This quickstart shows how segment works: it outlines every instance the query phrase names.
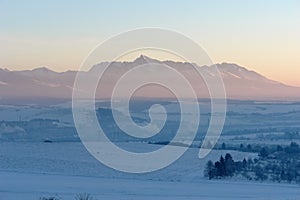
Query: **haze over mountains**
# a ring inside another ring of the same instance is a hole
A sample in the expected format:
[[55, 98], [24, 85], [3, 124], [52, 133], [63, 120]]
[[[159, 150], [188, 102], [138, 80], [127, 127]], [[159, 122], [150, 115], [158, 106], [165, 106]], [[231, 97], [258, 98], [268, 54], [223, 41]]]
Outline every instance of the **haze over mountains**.
[[[33, 70], [13, 71], [5, 69], [0, 69], [0, 100], [15, 99], [32, 99], [36, 98], [67, 99], [71, 99], [74, 81], [77, 73], [76, 71], [68, 71], [59, 73], [45, 68], [37, 68]], [[243, 67], [234, 64], [226, 63], [216, 65], [223, 79], [228, 99], [253, 100], [293, 100], [297, 101], [300, 100], [300, 87], [289, 86], [267, 78], [253, 71], [250, 71]], [[109, 97], [115, 84], [124, 73], [138, 65], [155, 63], [167, 65], [177, 70], [186, 77], [194, 88], [199, 98], [209, 98], [207, 89], [202, 77], [197, 74], [191, 63], [187, 63], [168, 61], [160, 61], [142, 55], [131, 62], [113, 62], [106, 72], [99, 85], [96, 96], [98, 98], [105, 98]], [[136, 96], [145, 97], [166, 98], [173, 97], [171, 93], [162, 88], [157, 87], [146, 87], [137, 92]], [[87, 72], [83, 72], [87, 77], [87, 84], [91, 77], [96, 76], [98, 70], [106, 66], [107, 62], [95, 65]], [[210, 78], [214, 79], [217, 76], [210, 66], [197, 66], [202, 73]], [[151, 76], [152, 73], [145, 72], [133, 78], [142, 79], [144, 76]], [[176, 80], [173, 80], [175, 87], [181, 87], [176, 84]]]

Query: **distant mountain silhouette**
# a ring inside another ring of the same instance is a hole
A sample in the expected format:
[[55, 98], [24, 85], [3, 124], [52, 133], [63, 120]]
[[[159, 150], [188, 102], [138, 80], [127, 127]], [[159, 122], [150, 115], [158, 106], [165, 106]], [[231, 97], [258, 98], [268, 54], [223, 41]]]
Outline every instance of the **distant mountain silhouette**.
[[[72, 95], [73, 85], [77, 73], [76, 71], [56, 72], [43, 67], [32, 70], [16, 71], [12, 71], [5, 69], [0, 69], [0, 99], [14, 99], [29, 98], [31, 99], [38, 98], [71, 99]], [[243, 67], [229, 63], [215, 64], [218, 69], [221, 76], [222, 76], [226, 91], [227, 98], [231, 99], [250, 100], [300, 100], [300, 87], [289, 86], [267, 78], [253, 71], [250, 71]], [[187, 78], [193, 86], [199, 98], [209, 98], [208, 92], [205, 84], [202, 78], [196, 71], [191, 63], [187, 63], [170, 61], [161, 61], [142, 55], [131, 62], [112, 62], [100, 82], [96, 96], [98, 98], [105, 98], [109, 97], [115, 84], [125, 72], [139, 65], [155, 63], [167, 65], [177, 70]], [[140, 97], [145, 97], [166, 98], [173, 97], [172, 93], [168, 92], [162, 88], [157, 86], [155, 87], [145, 87], [145, 91], [137, 91], [136, 95]], [[87, 72], [83, 72], [87, 77], [87, 84], [89, 81], [89, 77], [96, 76], [99, 71], [109, 64], [107, 61], [94, 66]], [[201, 73], [213, 80], [217, 76], [211, 66], [197, 66]], [[150, 76], [150, 71], [146, 71], [133, 78], [139, 79], [145, 76]], [[176, 87], [181, 87], [176, 84], [176, 80], [173, 80]]]

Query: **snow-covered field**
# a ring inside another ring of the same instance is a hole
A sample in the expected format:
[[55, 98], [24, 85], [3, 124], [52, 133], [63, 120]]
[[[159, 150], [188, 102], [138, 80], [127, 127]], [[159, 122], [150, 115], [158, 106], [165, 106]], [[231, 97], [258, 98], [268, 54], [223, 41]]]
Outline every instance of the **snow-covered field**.
[[[204, 166], [208, 160], [217, 161], [222, 154], [230, 153], [235, 161], [258, 156], [254, 153], [225, 150], [214, 150], [205, 158], [201, 160], [198, 157], [199, 148], [191, 148], [179, 159], [171, 165], [158, 171], [142, 174], [130, 174], [117, 171], [103, 165], [88, 153], [79, 140], [74, 127], [70, 103], [52, 106], [0, 106], [0, 200], [30, 200], [45, 197], [56, 196], [65, 199], [73, 199], [77, 193], [89, 193], [97, 199], [225, 199], [278, 199], [287, 200], [300, 199], [300, 186], [295, 184], [273, 183], [226, 179], [227, 180], [209, 180], [203, 177]], [[271, 140], [267, 137], [261, 137], [269, 134], [282, 135], [286, 128], [296, 130], [300, 125], [300, 104], [248, 104], [244, 102], [235, 104], [229, 104], [225, 128], [226, 134], [221, 136], [220, 141], [229, 144], [249, 143], [254, 144], [287, 144], [291, 141], [285, 139]], [[150, 144], [146, 142], [128, 141], [116, 141], [117, 145], [124, 149], [135, 152], [147, 152], [163, 147], [160, 145]], [[202, 110], [205, 119], [210, 110], [204, 102]], [[48, 121], [29, 121], [36, 119], [52, 119]], [[133, 113], [142, 119], [145, 114]], [[172, 103], [166, 106], [172, 111]], [[201, 124], [205, 125], [208, 120], [203, 120]], [[173, 113], [171, 120], [177, 119]], [[237, 136], [243, 136], [240, 140]], [[179, 146], [175, 148], [184, 148]]]
[[285, 200], [299, 200], [300, 192], [299, 186], [293, 185], [278, 184], [237, 182], [229, 181], [206, 181], [202, 180], [198, 182], [178, 182], [146, 180], [125, 179], [121, 178], [115, 179], [92, 177], [73, 176], [25, 173], [4, 172], [0, 172], [1, 181], [0, 184], [0, 200], [18, 199], [26, 200], [39, 199], [39, 197], [59, 197], [68, 200], [74, 199], [75, 195], [82, 192], [85, 192], [100, 200], [105, 199], [117, 200], [126, 199], [150, 199], [168, 199], [173, 200], [180, 199], [184, 200], [186, 199], [225, 200], [231, 200], [250, 199], [263, 200], [268, 199], [272, 200], [276, 199]]
[[[247, 153], [235, 151], [215, 150], [210, 153], [205, 159], [200, 160], [198, 157], [199, 148], [190, 148], [181, 158], [171, 165], [161, 170], [144, 174], [130, 174], [116, 171], [105, 166], [89, 154], [82, 144], [78, 142], [45, 143], [41, 142], [2, 142], [0, 146], [0, 171], [11, 171], [21, 173], [37, 173], [56, 174], [76, 176], [85, 176], [109, 178], [120, 178], [133, 179], [150, 180], [181, 181], [194, 182], [203, 179], [203, 172], [205, 164], [209, 160], [218, 160], [218, 158], [228, 152], [237, 160], [242, 160], [244, 157], [249, 158], [253, 158], [257, 156], [255, 153]], [[144, 151], [150, 151], [162, 147], [161, 145], [153, 145], [145, 143], [118, 143], [119, 146], [129, 151], [136, 151], [140, 149]], [[175, 147], [179, 149], [184, 147]]]
[[[88, 193], [99, 199], [209, 199], [279, 199], [286, 200], [297, 199], [300, 195], [300, 186], [288, 184], [278, 184], [240, 181], [234, 180], [228, 180], [210, 181], [203, 177], [203, 171], [205, 163], [210, 159], [215, 160], [221, 155], [228, 151], [213, 151], [203, 161], [197, 157], [198, 149], [194, 148], [188, 150], [184, 156], [170, 166], [161, 170], [155, 172], [143, 174], [129, 174], [116, 171], [104, 166], [92, 157], [88, 153], [79, 142], [60, 143], [22, 142], [2, 142], [0, 148], [0, 200], [12, 200], [16, 199], [29, 200], [44, 197], [58, 196], [64, 199], [74, 199], [74, 196], [79, 193]], [[147, 150], [153, 149], [153, 145], [140, 143], [124, 143], [119, 145], [129, 150], [140, 148]], [[239, 160], [245, 157], [256, 157], [256, 155], [247, 153], [233, 151], [229, 151], [235, 159]]]

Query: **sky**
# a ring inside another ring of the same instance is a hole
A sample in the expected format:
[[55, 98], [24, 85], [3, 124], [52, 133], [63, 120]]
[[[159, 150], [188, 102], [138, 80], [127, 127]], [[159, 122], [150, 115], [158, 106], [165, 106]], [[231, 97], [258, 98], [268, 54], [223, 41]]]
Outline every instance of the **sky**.
[[88, 55], [97, 45], [114, 35], [133, 29], [145, 27], [157, 27], [174, 30], [188, 36], [200, 45], [208, 54], [214, 63], [228, 62], [235, 63], [262, 74], [271, 79], [295, 86], [300, 86], [300, 11], [300, 0], [264, 0], [247, 0], [243, 1], [235, 0], [188, 0], [184, 1], [174, 0], [131, 0], [81, 1], [29, 0], [25, 1], [9, 0], [0, 0], [0, 68], [6, 68], [10, 70], [16, 70], [31, 69], [43, 66], [56, 71], [77, 70]]

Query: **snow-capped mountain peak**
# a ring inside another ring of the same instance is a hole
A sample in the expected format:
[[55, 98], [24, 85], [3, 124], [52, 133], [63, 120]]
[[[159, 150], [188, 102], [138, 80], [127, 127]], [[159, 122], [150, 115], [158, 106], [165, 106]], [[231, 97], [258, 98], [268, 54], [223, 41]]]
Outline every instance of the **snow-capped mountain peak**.
[[[233, 99], [272, 100], [289, 100], [300, 100], [300, 88], [296, 87], [288, 86], [265, 77], [256, 72], [252, 71], [233, 63], [222, 63], [213, 65], [219, 70], [218, 74], [213, 70], [212, 66], [202, 66], [198, 68], [205, 75], [210, 76], [212, 80], [220, 74], [223, 80], [225, 86], [227, 97]], [[12, 71], [0, 69], [0, 90], [1, 98], [41, 97], [46, 98], [56, 98], [71, 99], [72, 95], [72, 88], [70, 88], [74, 83], [77, 71], [69, 71], [58, 73], [45, 67], [41, 67], [33, 70], [17, 71]], [[190, 63], [167, 61], [161, 61], [142, 55], [131, 62], [110, 62], [100, 63], [96, 65], [90, 70], [84, 73], [89, 81], [89, 76], [95, 76], [100, 69], [110, 64], [109, 68], [106, 72], [106, 76], [101, 83], [102, 89], [100, 98], [108, 97], [110, 93], [106, 90], [111, 90], [118, 79], [129, 70], [139, 65], [149, 63], [161, 63], [169, 66], [177, 70], [187, 77], [195, 88], [196, 93], [198, 93], [199, 98], [209, 98], [208, 93], [203, 93], [206, 87], [204, 82], [194, 69], [193, 65]], [[147, 97], [165, 98], [164, 94], [157, 91], [153, 91], [150, 93], [141, 94]], [[135, 77], [139, 79], [150, 75], [146, 71], [145, 73]], [[171, 79], [176, 85], [176, 80]], [[158, 71], [157, 74], [162, 73]]]

